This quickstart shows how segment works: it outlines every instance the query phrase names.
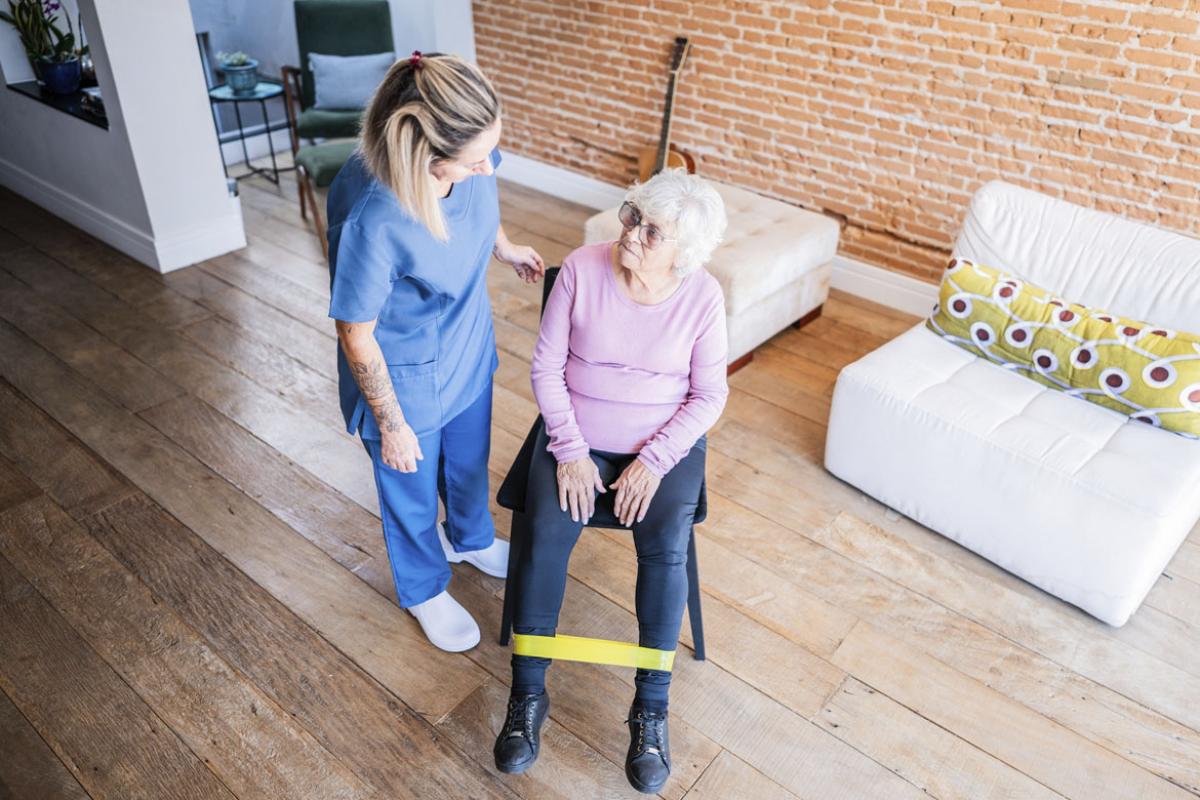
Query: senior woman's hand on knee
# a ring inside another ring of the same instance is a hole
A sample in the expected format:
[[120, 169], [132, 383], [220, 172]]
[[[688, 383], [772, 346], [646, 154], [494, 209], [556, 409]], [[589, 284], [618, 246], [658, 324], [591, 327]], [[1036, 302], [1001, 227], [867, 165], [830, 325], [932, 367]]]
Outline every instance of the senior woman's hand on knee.
[[595, 503], [595, 492], [606, 493], [597, 465], [589, 455], [579, 459], [558, 464], [556, 473], [557, 477], [560, 508], [564, 511], [570, 511], [572, 520], [587, 522], [594, 513]]
[[634, 459], [622, 472], [618, 479], [610, 487], [618, 490], [614, 502], [614, 511], [622, 525], [630, 526], [635, 522], [641, 522], [645, 517], [651, 502], [661, 482], [660, 478], [644, 466], [640, 459]]

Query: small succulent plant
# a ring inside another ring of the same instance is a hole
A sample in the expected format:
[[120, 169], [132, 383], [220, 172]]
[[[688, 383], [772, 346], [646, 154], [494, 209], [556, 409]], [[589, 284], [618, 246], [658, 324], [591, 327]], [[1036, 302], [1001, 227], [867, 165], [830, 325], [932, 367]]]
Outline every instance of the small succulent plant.
[[223, 67], [233, 67], [246, 66], [252, 60], [246, 53], [239, 51], [228, 53], [222, 51], [217, 54], [218, 59]]

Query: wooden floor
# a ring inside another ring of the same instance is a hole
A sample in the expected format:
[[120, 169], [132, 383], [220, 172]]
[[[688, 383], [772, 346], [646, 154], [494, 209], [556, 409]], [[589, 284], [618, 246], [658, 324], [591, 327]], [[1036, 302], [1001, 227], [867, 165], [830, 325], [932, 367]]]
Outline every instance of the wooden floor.
[[[500, 776], [491, 765], [491, 744], [503, 715], [510, 652], [496, 645], [502, 582], [457, 567], [451, 590], [481, 621], [484, 643], [465, 655], [439, 653], [394, 601], [368, 459], [343, 429], [336, 402], [333, 328], [326, 318], [327, 276], [317, 239], [299, 217], [292, 179], [279, 190], [258, 179], [241, 184], [249, 247], [163, 278], [2, 189], [0, 207], [0, 797], [24, 798], [609, 798], [636, 796], [623, 777], [624, 716], [633, 687], [629, 670], [563, 663], [550, 671], [552, 706], [539, 765], [521, 777]], [[1196, 531], [1126, 628], [1106, 627], [876, 503], [822, 471], [822, 449], [832, 385], [840, 368], [909, 327], [916, 320], [835, 292], [818, 322], [777, 336], [735, 377], [727, 411], [709, 439], [709, 520], [697, 530], [709, 661], [680, 652], [672, 696], [673, 775], [663, 798], [780, 798], [1171, 798], [1200, 794], [1200, 532]], [[541, 292], [494, 263], [489, 276], [501, 359], [495, 390], [492, 473], [499, 480], [535, 414], [528, 373]], [[634, 559], [627, 533], [587, 532], [574, 553], [561, 631], [618, 639], [634, 638]], [[514, 241], [534, 244], [552, 264], [579, 243], [587, 209], [505, 183], [502, 191], [505, 226]], [[497, 529], [507, 532], [508, 514], [495, 508]]]

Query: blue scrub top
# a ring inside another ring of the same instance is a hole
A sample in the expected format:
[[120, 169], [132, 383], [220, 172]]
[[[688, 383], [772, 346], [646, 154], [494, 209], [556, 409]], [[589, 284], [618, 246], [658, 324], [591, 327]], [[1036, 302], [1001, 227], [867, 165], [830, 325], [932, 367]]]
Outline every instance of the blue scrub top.
[[[500, 220], [496, 176], [475, 175], [453, 186], [450, 195], [440, 201], [450, 238], [441, 243], [401, 208], [394, 194], [372, 176], [357, 151], [338, 173], [329, 190], [327, 205], [331, 298], [329, 317], [346, 322], [377, 322], [374, 334], [381, 348], [405, 420], [419, 437], [438, 430], [469, 406], [489, 384], [498, 365], [486, 273]], [[339, 395], [348, 432], [370, 440], [382, 438], [377, 423], [351, 372], [342, 348], [338, 346]], [[502, 161], [498, 149], [491, 153], [493, 168]]]

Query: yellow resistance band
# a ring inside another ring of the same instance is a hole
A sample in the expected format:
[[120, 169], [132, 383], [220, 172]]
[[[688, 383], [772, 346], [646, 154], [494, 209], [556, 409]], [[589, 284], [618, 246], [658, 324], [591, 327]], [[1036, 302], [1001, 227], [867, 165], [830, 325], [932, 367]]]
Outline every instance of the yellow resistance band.
[[565, 635], [560, 634], [555, 636], [525, 635], [513, 633], [514, 651], [517, 655], [668, 671], [672, 670], [675, 652], [644, 647], [630, 643]]

